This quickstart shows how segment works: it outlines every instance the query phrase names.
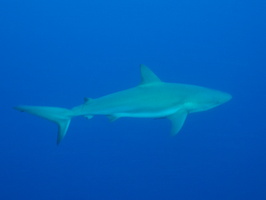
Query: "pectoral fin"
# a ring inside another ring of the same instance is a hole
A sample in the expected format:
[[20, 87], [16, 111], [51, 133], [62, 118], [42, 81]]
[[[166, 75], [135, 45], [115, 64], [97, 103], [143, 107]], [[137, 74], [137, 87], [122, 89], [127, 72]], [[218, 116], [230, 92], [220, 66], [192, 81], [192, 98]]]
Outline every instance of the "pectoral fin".
[[168, 119], [172, 122], [172, 126], [171, 133], [172, 135], [176, 135], [181, 129], [184, 123], [187, 116], [187, 112], [184, 110], [180, 110], [178, 111], [172, 115], [168, 116]]

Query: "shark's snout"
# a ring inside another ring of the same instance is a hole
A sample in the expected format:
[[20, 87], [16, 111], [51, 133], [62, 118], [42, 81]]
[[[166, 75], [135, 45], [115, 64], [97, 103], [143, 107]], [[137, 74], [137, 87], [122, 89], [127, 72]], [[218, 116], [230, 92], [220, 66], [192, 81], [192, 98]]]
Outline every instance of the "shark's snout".
[[232, 99], [232, 95], [228, 93], [224, 93], [224, 92], [220, 95], [219, 102], [221, 104], [225, 103], [231, 100]]

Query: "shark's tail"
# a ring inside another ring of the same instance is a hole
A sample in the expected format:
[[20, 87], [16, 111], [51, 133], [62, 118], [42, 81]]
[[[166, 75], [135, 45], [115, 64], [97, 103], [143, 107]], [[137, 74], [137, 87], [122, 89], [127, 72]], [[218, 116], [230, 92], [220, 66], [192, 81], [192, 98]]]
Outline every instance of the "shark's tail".
[[68, 129], [71, 119], [73, 116], [73, 114], [71, 110], [63, 108], [53, 107], [32, 106], [17, 106], [19, 107], [14, 107], [15, 109], [23, 112], [27, 112], [32, 114], [46, 119], [56, 123], [58, 126], [58, 130], [57, 143], [58, 145], [65, 135]]

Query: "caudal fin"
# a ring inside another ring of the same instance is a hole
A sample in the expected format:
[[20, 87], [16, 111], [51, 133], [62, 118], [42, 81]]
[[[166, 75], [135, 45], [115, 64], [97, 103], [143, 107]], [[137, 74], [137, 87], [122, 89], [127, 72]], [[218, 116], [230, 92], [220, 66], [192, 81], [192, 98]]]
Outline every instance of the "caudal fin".
[[68, 129], [72, 117], [71, 113], [72, 114], [71, 110], [65, 109], [66, 108], [51, 107], [31, 106], [17, 106], [19, 107], [14, 107], [14, 109], [24, 112], [27, 112], [34, 115], [38, 116], [56, 123], [58, 126], [57, 144], [59, 144], [64, 137]]

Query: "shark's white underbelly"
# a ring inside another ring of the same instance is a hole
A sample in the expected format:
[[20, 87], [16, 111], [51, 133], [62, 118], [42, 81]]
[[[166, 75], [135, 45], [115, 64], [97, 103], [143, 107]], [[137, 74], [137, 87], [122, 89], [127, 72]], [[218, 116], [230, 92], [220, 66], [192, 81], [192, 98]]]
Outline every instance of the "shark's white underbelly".
[[124, 117], [145, 118], [162, 118], [173, 114], [180, 110], [182, 106], [180, 105], [170, 106], [170, 102], [168, 105], [168, 103], [164, 105], [160, 104], [156, 105], [156, 103], [146, 104], [142, 102], [143, 103], [136, 103], [136, 102], [129, 104], [121, 103], [113, 103], [97, 102], [97, 100], [95, 100], [95, 102], [90, 104], [85, 110], [82, 110], [87, 114], [84, 114], [89, 116], [98, 115], [103, 115], [112, 116], [116, 118]]
[[126, 112], [110, 113], [108, 114], [117, 117], [126, 117], [143, 118], [161, 118], [166, 117], [173, 114], [179, 110], [178, 108], [172, 108], [170, 109], [161, 110], [155, 111], [151, 111], [133, 112]]

